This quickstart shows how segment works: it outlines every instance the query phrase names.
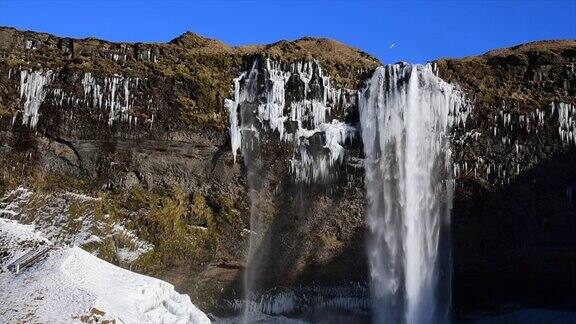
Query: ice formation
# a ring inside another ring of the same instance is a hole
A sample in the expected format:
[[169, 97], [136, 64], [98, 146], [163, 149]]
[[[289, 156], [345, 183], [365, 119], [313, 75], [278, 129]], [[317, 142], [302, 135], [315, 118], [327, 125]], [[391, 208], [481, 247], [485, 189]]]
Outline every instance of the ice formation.
[[132, 99], [130, 90], [133, 86], [138, 84], [138, 79], [133, 79], [128, 77], [124, 77], [120, 75], [114, 75], [110, 77], [103, 78], [103, 85], [98, 83], [98, 79], [94, 77], [91, 73], [85, 73], [82, 82], [84, 90], [84, 99], [88, 105], [94, 108], [103, 108], [108, 110], [108, 124], [111, 126], [116, 120], [127, 121], [132, 121], [128, 113], [131, 106]]
[[[367, 295], [367, 287], [360, 284], [347, 284], [340, 286], [308, 285], [277, 291], [270, 291], [261, 295], [257, 300], [246, 301], [236, 300], [232, 301], [229, 305], [231, 309], [237, 310], [248, 309], [248, 316], [243, 318], [251, 323], [256, 322], [266, 322], [283, 318], [283, 316], [305, 313], [321, 309], [322, 311], [347, 312], [363, 316], [369, 315], [370, 311], [370, 301]], [[231, 318], [229, 323], [236, 323], [235, 318]]]
[[433, 65], [411, 65], [402, 63], [378, 68], [359, 95], [359, 107], [362, 137], [365, 155], [365, 182], [368, 205], [365, 217], [371, 234], [368, 245], [373, 310], [376, 322], [393, 323], [426, 323], [447, 321], [450, 298], [449, 229], [452, 188], [451, 169], [451, 156], [448, 137], [451, 125], [464, 125], [470, 109], [458, 90], [435, 75]]
[[234, 157], [234, 161], [236, 162], [237, 153], [241, 146], [241, 135], [240, 126], [238, 120], [238, 104], [240, 101], [240, 80], [246, 75], [243, 72], [240, 76], [234, 79], [234, 100], [226, 100], [225, 105], [229, 112], [230, 131], [232, 152]]
[[[576, 144], [576, 106], [570, 104], [562, 103], [558, 103], [557, 106], [558, 110], [559, 132], [561, 138], [564, 143], [569, 144]], [[555, 107], [553, 103], [553, 107]]]
[[43, 71], [36, 71], [22, 70], [20, 73], [20, 97], [24, 100], [23, 109], [23, 116], [22, 121], [24, 125], [28, 125], [32, 128], [36, 128], [39, 116], [39, 109], [45, 98], [47, 93], [45, 86], [51, 82], [53, 77], [53, 73], [51, 70]]
[[[453, 137], [451, 142], [454, 150], [460, 152], [460, 155], [455, 157], [453, 166], [454, 178], [473, 176], [477, 179], [481, 179], [493, 185], [508, 185], [518, 174], [531, 167], [531, 162], [526, 162], [526, 155], [533, 155], [531, 142], [538, 139], [541, 133], [545, 133], [547, 128], [552, 126], [558, 128], [559, 137], [564, 144], [576, 143], [576, 125], [574, 118], [576, 111], [574, 105], [563, 103], [553, 103], [544, 109], [538, 108], [525, 112], [525, 107], [521, 107], [519, 103], [509, 103], [503, 102], [498, 106], [491, 107], [489, 132], [480, 133], [478, 128], [474, 129], [466, 130], [467, 126], [461, 123], [452, 123], [453, 129], [452, 133]], [[484, 144], [499, 146], [507, 157], [503, 159], [492, 156], [485, 159], [479, 155], [473, 156], [461, 154], [472, 145], [476, 145], [475, 141], [479, 141]], [[468, 104], [464, 103], [460, 110], [461, 114], [465, 111]], [[478, 127], [478, 122], [472, 125]]]
[[[344, 156], [343, 144], [355, 134], [355, 128], [341, 121], [331, 118], [332, 109], [336, 107], [349, 108], [354, 102], [355, 91], [338, 89], [332, 86], [329, 77], [323, 75], [321, 67], [317, 61], [283, 64], [266, 59], [262, 64], [256, 60], [249, 72], [244, 73], [234, 80], [234, 99], [226, 101], [225, 105], [229, 112], [232, 150], [235, 160], [238, 152], [251, 148], [250, 140], [246, 142], [246, 133], [250, 132], [257, 139], [262, 131], [269, 131], [277, 135], [280, 141], [294, 144], [294, 154], [289, 164], [296, 181], [309, 183], [325, 180], [329, 174], [328, 170], [336, 163], [342, 163]], [[262, 92], [258, 85], [260, 74], [264, 74], [265, 88]], [[296, 91], [288, 94], [289, 82]], [[320, 146], [315, 139], [318, 135], [322, 138]]]
[[75, 107], [82, 105], [92, 108], [108, 111], [108, 122], [110, 126], [118, 120], [131, 124], [137, 125], [138, 121], [137, 117], [129, 115], [134, 99], [131, 92], [139, 83], [139, 78], [133, 78], [116, 75], [100, 78], [96, 77], [90, 73], [85, 73], [82, 77], [81, 83], [84, 91], [84, 99], [77, 98], [61, 89], [53, 86], [49, 89], [47, 86], [54, 80], [56, 73], [51, 70], [42, 71], [20, 70], [20, 96], [23, 101], [23, 114], [22, 123], [36, 129], [40, 114], [39, 108], [48, 97], [51, 104], [61, 107]]

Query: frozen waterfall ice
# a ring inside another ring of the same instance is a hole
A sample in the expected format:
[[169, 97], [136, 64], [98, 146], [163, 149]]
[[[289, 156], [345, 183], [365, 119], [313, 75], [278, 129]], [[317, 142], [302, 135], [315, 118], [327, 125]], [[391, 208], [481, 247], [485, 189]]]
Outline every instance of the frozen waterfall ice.
[[[280, 142], [292, 144], [294, 149], [289, 167], [295, 181], [305, 183], [322, 182], [330, 178], [332, 167], [344, 161], [344, 143], [354, 137], [357, 129], [332, 117], [332, 109], [347, 110], [355, 104], [355, 91], [347, 89], [338, 89], [331, 84], [330, 77], [324, 75], [318, 61], [307, 61], [284, 64], [267, 59], [262, 61], [255, 60], [250, 70], [234, 79], [234, 99], [226, 100], [225, 105], [229, 113], [230, 131], [232, 152], [235, 160], [239, 151], [244, 154], [248, 151], [253, 151], [254, 141], [247, 139], [252, 136], [258, 139], [262, 132], [274, 133]], [[318, 136], [323, 138], [319, 148], [314, 145]]]
[[450, 301], [450, 251], [449, 240], [450, 214], [453, 186], [448, 132], [451, 124], [457, 122], [462, 99], [458, 90], [435, 75], [434, 65], [413, 65], [402, 63], [378, 67], [359, 94], [359, 105], [361, 132], [365, 155], [365, 183], [367, 200], [366, 219], [369, 230], [368, 248], [374, 323], [435, 323], [448, 321]]

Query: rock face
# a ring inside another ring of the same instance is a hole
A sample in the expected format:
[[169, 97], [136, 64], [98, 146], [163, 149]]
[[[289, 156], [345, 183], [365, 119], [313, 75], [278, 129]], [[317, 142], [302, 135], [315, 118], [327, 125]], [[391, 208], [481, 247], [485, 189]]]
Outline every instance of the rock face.
[[492, 51], [482, 56], [453, 60], [442, 60], [438, 62], [441, 77], [448, 81], [458, 83], [469, 95], [474, 105], [465, 126], [455, 131], [453, 158], [457, 182], [456, 194], [452, 216], [454, 273], [453, 284], [454, 299], [457, 308], [464, 309], [471, 307], [492, 309], [497, 304], [529, 304], [539, 306], [574, 306], [573, 290], [576, 286], [574, 274], [576, 241], [573, 234], [576, 227], [576, 210], [572, 201], [572, 187], [576, 177], [575, 161], [576, 155], [573, 138], [572, 108], [576, 99], [576, 44], [572, 41], [551, 41], [526, 44], [507, 49]]
[[[255, 66], [265, 76], [265, 61], [275, 62], [278, 72], [299, 64], [321, 67], [327, 82], [313, 78], [297, 81], [288, 77], [281, 88], [289, 104], [305, 89], [349, 89], [351, 99], [380, 63], [366, 54], [331, 40], [307, 38], [263, 46], [232, 47], [188, 32], [167, 44], [113, 43], [92, 39], [78, 40], [6, 28], [0, 28], [0, 191], [26, 186], [39, 195], [75, 191], [101, 197], [97, 210], [123, 225], [155, 248], [131, 263], [122, 262], [117, 254], [123, 243], [115, 236], [85, 250], [110, 252], [99, 257], [172, 282], [179, 291], [191, 293], [194, 303], [205, 310], [213, 309], [223, 297], [238, 297], [242, 291], [239, 284], [249, 241], [251, 209], [269, 216], [264, 220], [267, 251], [262, 266], [262, 289], [272, 286], [290, 286], [311, 282], [334, 283], [367, 280], [367, 264], [364, 245], [364, 179], [362, 141], [354, 136], [342, 143], [346, 155], [335, 167], [335, 176], [321, 181], [296, 181], [289, 163], [295, 152], [292, 143], [279, 139], [279, 131], [267, 118], [267, 131], [261, 134], [255, 158], [261, 180], [257, 187], [258, 205], [253, 206], [254, 187], [249, 184], [244, 153], [235, 158], [232, 148], [241, 148], [229, 135], [230, 103], [235, 101], [235, 85], [242, 89], [246, 80], [238, 77]], [[576, 193], [575, 143], [576, 98], [576, 41], [537, 42], [464, 59], [444, 59], [434, 62], [439, 77], [461, 87], [470, 102], [452, 129], [451, 147], [456, 187], [452, 216], [453, 258], [453, 303], [458, 311], [493, 310], [503, 302], [525, 304], [549, 304], [576, 307], [572, 293], [576, 287]], [[356, 103], [335, 106], [326, 116], [325, 122], [341, 121], [354, 128], [360, 126]], [[270, 82], [262, 76], [256, 83], [256, 100], [264, 103]], [[325, 146], [325, 130], [313, 136]], [[27, 212], [29, 222], [36, 218], [33, 206]], [[495, 294], [490, 287], [507, 287]]]

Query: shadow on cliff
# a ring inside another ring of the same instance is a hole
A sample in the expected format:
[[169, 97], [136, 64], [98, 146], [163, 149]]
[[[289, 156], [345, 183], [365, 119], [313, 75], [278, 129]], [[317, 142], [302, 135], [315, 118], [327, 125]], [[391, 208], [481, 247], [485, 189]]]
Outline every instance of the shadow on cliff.
[[[257, 247], [255, 253], [261, 261], [256, 264], [259, 269], [255, 279], [257, 283], [253, 287], [257, 294], [289, 288], [306, 286], [318, 288], [318, 294], [322, 296], [324, 288], [348, 286], [352, 283], [365, 282], [367, 277], [367, 266], [364, 244], [363, 208], [364, 202], [362, 173], [344, 167], [336, 178], [324, 184], [306, 184], [294, 183], [293, 175], [285, 166], [285, 160], [274, 156], [285, 154], [272, 151], [265, 156], [267, 166], [258, 171], [266, 183], [259, 190], [268, 190], [257, 199], [272, 192], [266, 203], [272, 205], [275, 212], [264, 227], [265, 231], [261, 242]], [[240, 271], [221, 296], [226, 299], [242, 299], [244, 272]], [[350, 185], [348, 177], [354, 171], [354, 184]], [[273, 179], [278, 173], [282, 176]]]
[[572, 149], [538, 164], [523, 173], [509, 185], [489, 193], [472, 181], [461, 181], [464, 190], [459, 190], [478, 199], [467, 199], [461, 195], [456, 197], [452, 215], [453, 251], [453, 306], [457, 313], [503, 312], [525, 307], [560, 308], [576, 309], [576, 208], [571, 201], [573, 194], [570, 190], [576, 182], [576, 149]]

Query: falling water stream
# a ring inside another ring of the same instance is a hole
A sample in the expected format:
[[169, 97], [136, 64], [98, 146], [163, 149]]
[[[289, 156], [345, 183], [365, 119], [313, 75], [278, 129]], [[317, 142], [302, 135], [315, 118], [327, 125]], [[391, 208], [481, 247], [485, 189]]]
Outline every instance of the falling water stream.
[[[365, 218], [369, 229], [368, 251], [372, 308], [372, 317], [376, 323], [435, 323], [448, 321], [450, 302], [450, 214], [453, 184], [448, 133], [452, 124], [458, 122], [457, 112], [462, 104], [462, 97], [459, 91], [436, 76], [432, 65], [413, 65], [401, 63], [377, 68], [358, 95], [361, 134], [365, 153], [365, 182], [367, 205]], [[293, 145], [293, 156], [290, 161], [290, 170], [296, 182], [305, 183], [321, 181], [331, 176], [333, 166], [343, 160], [344, 142], [356, 132], [356, 128], [331, 117], [330, 112], [333, 107], [351, 108], [352, 102], [346, 100], [352, 92], [332, 88], [328, 77], [324, 77], [318, 62], [306, 62], [284, 65], [268, 61], [254, 61], [252, 68], [234, 80], [234, 99], [225, 102], [230, 114], [231, 143], [234, 155], [241, 151], [247, 174], [248, 193], [250, 200], [250, 240], [245, 277], [244, 322], [249, 321], [252, 305], [257, 297], [259, 277], [269, 244], [262, 241], [266, 226], [260, 204], [266, 204], [262, 195], [270, 190], [264, 171], [264, 162], [259, 142], [264, 134], [277, 134], [279, 141]], [[297, 94], [287, 95], [287, 82], [300, 82]], [[312, 143], [317, 134], [323, 134], [320, 150], [314, 149]], [[290, 124], [297, 126], [291, 130], [284, 127]]]
[[266, 235], [271, 217], [270, 207], [275, 198], [270, 195], [274, 186], [266, 173], [269, 167], [266, 157], [271, 154], [272, 147], [260, 147], [265, 136], [275, 137], [278, 145], [285, 145], [292, 148], [292, 156], [286, 166], [294, 182], [300, 184], [326, 181], [332, 177], [334, 165], [342, 163], [344, 156], [344, 142], [356, 133], [356, 129], [334, 118], [330, 113], [333, 108], [347, 109], [355, 103], [355, 91], [336, 89], [331, 84], [329, 77], [323, 75], [320, 65], [317, 61], [305, 61], [288, 64], [256, 59], [253, 63], [251, 69], [234, 80], [234, 99], [226, 101], [226, 106], [229, 111], [230, 121], [231, 144], [234, 157], [241, 151], [246, 172], [247, 186], [250, 203], [250, 238], [244, 280], [244, 304], [243, 321], [247, 322], [259, 311], [262, 304], [262, 296], [261, 277], [267, 261], [270, 248], [269, 235]]
[[452, 189], [450, 151], [447, 133], [451, 122], [451, 112], [456, 111], [461, 101], [459, 94], [453, 87], [436, 76], [431, 65], [413, 65], [401, 63], [378, 68], [359, 95], [359, 108], [365, 156], [365, 182], [367, 201], [366, 219], [369, 230], [368, 255], [370, 270], [373, 319], [378, 323], [435, 323], [447, 321], [450, 302], [450, 262], [449, 232]]

